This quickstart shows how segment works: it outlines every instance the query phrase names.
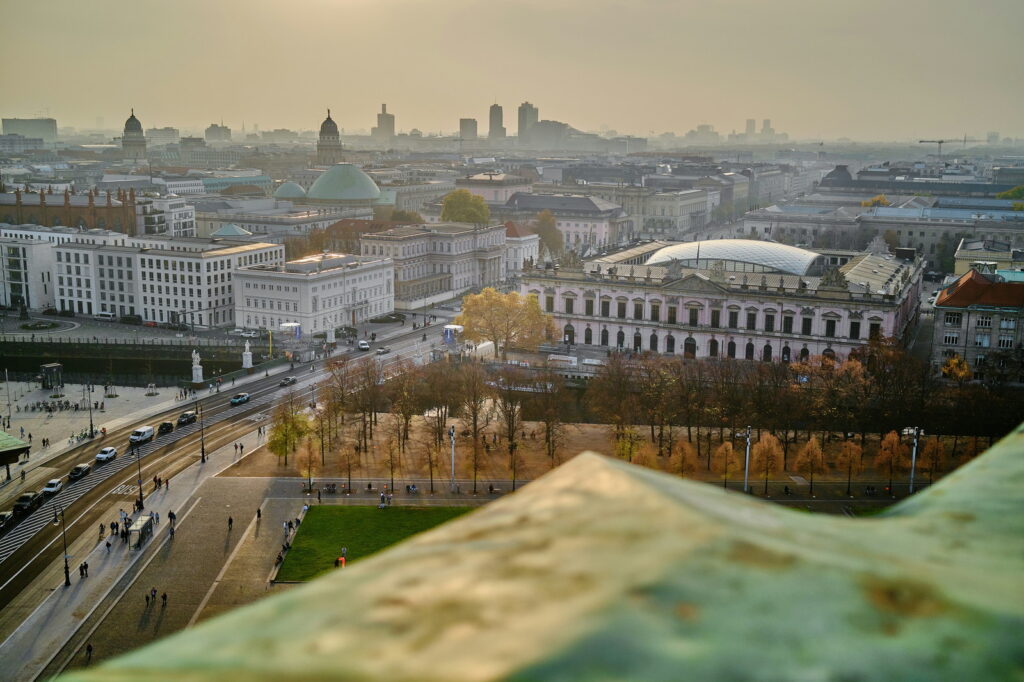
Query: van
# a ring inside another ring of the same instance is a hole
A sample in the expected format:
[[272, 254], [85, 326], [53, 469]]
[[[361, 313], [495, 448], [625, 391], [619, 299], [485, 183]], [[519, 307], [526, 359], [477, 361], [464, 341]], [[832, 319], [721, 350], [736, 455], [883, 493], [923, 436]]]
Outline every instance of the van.
[[116, 313], [112, 312], [100, 312], [94, 315], [94, 319], [103, 321], [107, 321], [114, 322], [117, 318]]
[[139, 427], [132, 432], [129, 437], [129, 444], [142, 444], [150, 441], [154, 438], [155, 430], [153, 426], [145, 426]]

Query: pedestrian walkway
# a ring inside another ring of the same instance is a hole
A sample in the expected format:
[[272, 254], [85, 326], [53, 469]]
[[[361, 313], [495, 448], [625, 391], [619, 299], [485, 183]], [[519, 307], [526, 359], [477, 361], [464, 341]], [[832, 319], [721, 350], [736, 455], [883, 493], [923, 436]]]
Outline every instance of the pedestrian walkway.
[[[168, 486], [146, 496], [146, 514], [156, 511], [160, 514], [160, 521], [143, 551], [132, 550], [118, 540], [113, 541], [108, 553], [105, 539], [99, 541], [97, 533], [87, 531], [69, 549], [72, 577], [72, 587], [64, 587], [62, 569], [59, 578], [50, 570], [25, 591], [31, 594], [53, 591], [0, 646], [0, 680], [31, 680], [40, 673], [51, 659], [120, 582], [126, 572], [140, 570], [144, 564], [163, 552], [169, 536], [168, 512], [174, 509], [184, 530], [171, 542], [181, 542], [189, 511], [195, 503], [193, 495], [201, 485], [238, 459], [237, 451], [229, 444], [209, 454], [207, 463], [195, 463], [170, 480]], [[130, 509], [131, 503], [121, 498], [111, 503], [104, 517], [108, 522], [117, 520], [119, 508]], [[89, 578], [78, 579], [76, 567], [85, 560], [90, 564]], [[238, 440], [244, 443], [247, 451], [256, 445], [256, 436], [254, 432]], [[244, 527], [240, 513], [238, 532]], [[146, 492], [152, 490], [152, 483], [146, 482]]]

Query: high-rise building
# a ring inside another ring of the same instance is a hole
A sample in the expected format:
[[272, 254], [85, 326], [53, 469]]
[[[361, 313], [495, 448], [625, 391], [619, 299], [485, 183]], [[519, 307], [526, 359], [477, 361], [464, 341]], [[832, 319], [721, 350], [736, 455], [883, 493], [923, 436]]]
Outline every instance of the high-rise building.
[[205, 131], [205, 138], [207, 142], [231, 142], [231, 132], [230, 128], [221, 124], [212, 123]]
[[503, 110], [501, 106], [496, 103], [490, 106], [489, 115], [489, 139], [504, 139], [506, 136], [506, 130], [503, 124]]
[[391, 144], [395, 136], [395, 118], [393, 114], [389, 114], [386, 109], [386, 104], [382, 104], [382, 110], [377, 116], [377, 125], [371, 131], [371, 136], [375, 139], [385, 144]]
[[146, 130], [145, 134], [148, 144], [154, 146], [165, 146], [171, 144], [177, 144], [180, 139], [180, 133], [178, 129], [171, 127], [164, 127], [162, 128], [153, 128]]
[[478, 129], [477, 120], [473, 118], [461, 118], [459, 122], [459, 136], [462, 141], [475, 141], [478, 137]]
[[342, 162], [342, 146], [338, 127], [331, 117], [329, 108], [326, 119], [322, 122], [319, 133], [319, 139], [317, 145], [317, 161], [318, 165], [330, 166]]
[[763, 119], [762, 125], [762, 129], [761, 131], [763, 135], [769, 135], [774, 132], [771, 126], [771, 119]]
[[520, 144], [525, 143], [529, 141], [529, 131], [538, 121], [539, 112], [537, 108], [528, 101], [522, 103], [518, 109], [518, 128], [517, 132]]
[[130, 117], [125, 122], [122, 140], [122, 154], [125, 159], [136, 160], [144, 160], [146, 156], [146, 141], [140, 121], [134, 115], [134, 111], [132, 108]]
[[992, 131], [987, 133], [987, 143], [995, 145], [995, 144], [999, 144], [1000, 136], [999, 132]]
[[751, 137], [756, 134], [756, 119], [746, 119], [746, 128], [745, 132], [747, 136]]
[[4, 134], [17, 134], [29, 138], [40, 138], [46, 143], [54, 143], [57, 139], [57, 124], [54, 118], [35, 118], [31, 119], [3, 118], [2, 125]]

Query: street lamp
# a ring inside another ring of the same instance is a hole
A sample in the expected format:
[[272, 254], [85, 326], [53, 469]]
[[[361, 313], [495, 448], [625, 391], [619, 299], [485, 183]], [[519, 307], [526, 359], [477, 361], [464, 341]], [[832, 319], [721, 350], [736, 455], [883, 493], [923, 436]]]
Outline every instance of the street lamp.
[[743, 489], [744, 493], [749, 493], [749, 468], [751, 448], [751, 427], [748, 426], [745, 433], [746, 442], [745, 453], [744, 478], [744, 485]]
[[143, 482], [141, 472], [141, 461], [137, 443], [132, 441], [132, 449], [135, 455], [137, 462], [139, 497], [139, 510], [142, 511], [144, 507]]
[[63, 507], [59, 509], [59, 520], [58, 517], [58, 506], [55, 501], [54, 506], [54, 511], [53, 526], [60, 525], [62, 534], [64, 555], [64, 566], [65, 586], [71, 586], [70, 576], [70, 572], [68, 560], [68, 554], [66, 538], [66, 527]]
[[456, 493], [455, 470], [455, 427], [453, 424], [449, 430], [449, 435], [451, 447], [451, 492]]
[[201, 434], [201, 463], [206, 463], [205, 440], [205, 432], [203, 414], [197, 397], [194, 402], [199, 419]]
[[88, 393], [88, 384], [83, 385], [83, 394], [89, 413], [89, 419], [90, 423], [89, 430], [89, 435], [90, 439], [94, 438], [95, 432], [92, 411], [92, 402], [91, 397]]
[[924, 434], [919, 427], [914, 427], [914, 439], [912, 453], [912, 463], [910, 477], [909, 494], [913, 494], [914, 490], [914, 484], [916, 469], [916, 459], [918, 450], [919, 436]]

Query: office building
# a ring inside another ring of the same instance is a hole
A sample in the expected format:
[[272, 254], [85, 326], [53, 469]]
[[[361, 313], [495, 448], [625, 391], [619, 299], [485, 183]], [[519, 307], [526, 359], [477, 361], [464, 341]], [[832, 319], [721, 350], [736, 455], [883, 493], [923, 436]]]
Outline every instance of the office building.
[[506, 136], [506, 130], [503, 124], [503, 110], [501, 106], [495, 103], [489, 108], [489, 131], [488, 136], [490, 140], [503, 140]]
[[205, 129], [205, 140], [209, 143], [226, 143], [231, 141], [232, 137], [230, 128], [221, 124], [212, 123]]
[[538, 123], [539, 114], [538, 109], [528, 101], [522, 103], [518, 109], [518, 126], [517, 133], [520, 144], [525, 144], [529, 142], [529, 137], [530, 129]]
[[16, 134], [28, 138], [38, 138], [49, 144], [56, 142], [58, 137], [56, 120], [52, 118], [32, 118], [28, 119], [16, 118], [2, 118], [2, 125], [4, 135]]
[[377, 125], [371, 129], [371, 138], [381, 144], [388, 146], [394, 142], [395, 134], [395, 116], [387, 111], [386, 104], [381, 104], [381, 112], [377, 114]]
[[459, 122], [459, 136], [462, 141], [476, 141], [478, 136], [478, 131], [477, 120], [473, 118], [461, 118]]

